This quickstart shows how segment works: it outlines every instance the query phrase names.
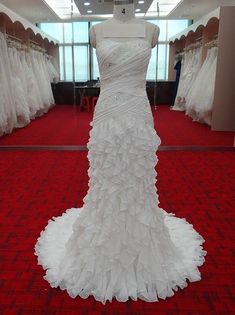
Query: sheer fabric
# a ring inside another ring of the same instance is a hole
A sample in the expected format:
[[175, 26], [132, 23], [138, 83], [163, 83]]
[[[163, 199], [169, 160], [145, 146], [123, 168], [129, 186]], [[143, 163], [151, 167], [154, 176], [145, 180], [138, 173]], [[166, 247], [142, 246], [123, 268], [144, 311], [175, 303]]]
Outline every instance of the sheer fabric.
[[202, 49], [200, 46], [199, 48], [193, 49], [185, 52], [184, 56], [183, 57], [183, 63], [180, 78], [179, 84], [175, 101], [174, 105], [172, 109], [173, 110], [183, 111], [186, 110], [188, 93], [189, 93], [191, 86], [195, 80], [200, 69], [201, 65], [201, 57]]
[[12, 92], [11, 82], [12, 80], [12, 74], [11, 70], [9, 57], [6, 43], [5, 38], [1, 32], [0, 35], [0, 51], [1, 55], [0, 62], [0, 94], [1, 98], [0, 105], [0, 135], [11, 132], [13, 128], [17, 125], [17, 112], [15, 106], [15, 98]]
[[187, 281], [197, 281], [201, 279], [198, 267], [203, 264], [206, 252], [202, 249], [203, 239], [185, 219], [180, 219], [160, 208], [155, 184], [156, 180], [155, 166], [157, 161], [156, 153], [160, 140], [154, 128], [149, 102], [146, 94], [145, 79], [151, 52], [151, 45], [143, 39], [134, 39], [127, 42], [119, 42], [109, 39], [105, 39], [97, 43], [96, 51], [101, 75], [101, 92], [95, 110], [88, 146], [89, 172], [89, 188], [82, 208], [69, 209], [59, 217], [52, 218], [38, 239], [35, 248], [35, 253], [38, 257], [38, 262], [46, 271], [45, 279], [53, 286], [67, 291], [72, 298], [79, 296], [86, 299], [90, 294], [103, 303], [114, 298], [123, 302], [130, 298], [134, 300], [140, 299], [150, 302], [172, 296], [176, 290], [187, 286]]
[[194, 83], [191, 87], [187, 99], [186, 110], [186, 114], [192, 117], [193, 121], [197, 121], [211, 125], [211, 117], [213, 105], [213, 101], [215, 84], [216, 70], [217, 59], [217, 55], [218, 47], [213, 47], [208, 50], [207, 56], [198, 74]]
[[212, 113], [216, 73], [217, 55], [218, 47], [213, 47], [208, 50], [206, 58], [201, 67], [201, 48], [200, 48], [186, 52], [183, 59], [183, 64], [177, 93], [174, 106], [173, 105], [172, 110], [184, 111], [188, 116], [192, 117], [193, 121], [197, 121], [203, 123], [211, 124]]
[[45, 113], [54, 105], [54, 100], [50, 83], [58, 79], [58, 73], [50, 60], [41, 52], [28, 48], [28, 50], [22, 49], [20, 45], [17, 45], [12, 42], [7, 45], [6, 39], [4, 35], [0, 32], [0, 52], [1, 56], [0, 61], [0, 91], [1, 95], [0, 110], [0, 136], [4, 134], [9, 133], [15, 128], [25, 127], [32, 119]]

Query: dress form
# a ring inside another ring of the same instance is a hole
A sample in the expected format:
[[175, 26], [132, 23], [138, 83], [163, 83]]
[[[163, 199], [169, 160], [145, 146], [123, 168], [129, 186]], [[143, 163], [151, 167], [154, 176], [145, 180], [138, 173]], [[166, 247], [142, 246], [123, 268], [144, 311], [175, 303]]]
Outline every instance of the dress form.
[[148, 41], [151, 45], [151, 47], [155, 47], [157, 43], [158, 37], [160, 32], [159, 28], [155, 25], [135, 17], [135, 12], [133, 0], [126, 0], [122, 1], [114, 1], [113, 18], [107, 20], [101, 23], [91, 27], [90, 32], [90, 42], [92, 47], [96, 48], [96, 44], [101, 40], [106, 37], [115, 38], [120, 41], [128, 41], [132, 38], [143, 38]]

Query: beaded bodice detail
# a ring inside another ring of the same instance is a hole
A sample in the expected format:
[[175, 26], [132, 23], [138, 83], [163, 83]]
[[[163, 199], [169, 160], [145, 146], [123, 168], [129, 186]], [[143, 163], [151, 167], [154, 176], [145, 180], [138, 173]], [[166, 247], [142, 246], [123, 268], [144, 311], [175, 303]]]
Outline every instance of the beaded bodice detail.
[[94, 123], [110, 116], [114, 116], [118, 113], [135, 115], [141, 117], [146, 116], [146, 119], [152, 119], [150, 108], [146, 92], [146, 75], [149, 62], [151, 55], [151, 45], [146, 39], [132, 39], [127, 42], [122, 42], [111, 39], [104, 39], [97, 43], [96, 51], [101, 79], [101, 91], [98, 103], [97, 104], [94, 119]]

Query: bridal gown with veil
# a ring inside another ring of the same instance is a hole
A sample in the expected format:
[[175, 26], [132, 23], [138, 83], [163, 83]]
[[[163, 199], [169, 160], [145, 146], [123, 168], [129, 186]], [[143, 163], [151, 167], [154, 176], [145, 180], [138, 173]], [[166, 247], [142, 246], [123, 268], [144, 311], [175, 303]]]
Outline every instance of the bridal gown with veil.
[[46, 271], [45, 279], [54, 287], [65, 289], [72, 298], [78, 296], [85, 298], [91, 295], [103, 303], [113, 298], [122, 301], [141, 299], [150, 302], [172, 296], [177, 288], [187, 287], [187, 281], [197, 281], [201, 279], [198, 267], [203, 264], [206, 252], [202, 249], [203, 239], [185, 219], [180, 219], [158, 207], [158, 197], [155, 186], [156, 178], [155, 166], [157, 161], [156, 153], [160, 140], [155, 131], [149, 103], [146, 93], [146, 73], [151, 53], [151, 45], [144, 39], [132, 39], [127, 42], [120, 42], [110, 39], [102, 39], [97, 44], [96, 50], [101, 77], [101, 92], [95, 110], [88, 146], [89, 172], [89, 188], [82, 208], [71, 208], [60, 216], [50, 220], [38, 239], [35, 249], [38, 261]]

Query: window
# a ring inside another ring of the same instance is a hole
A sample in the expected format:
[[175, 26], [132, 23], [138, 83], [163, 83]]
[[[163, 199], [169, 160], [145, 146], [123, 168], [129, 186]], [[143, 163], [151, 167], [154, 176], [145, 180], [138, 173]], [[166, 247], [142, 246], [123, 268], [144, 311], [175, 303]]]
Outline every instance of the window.
[[[95, 50], [89, 46], [89, 27], [101, 22], [99, 21], [88, 22], [82, 21], [81, 22], [63, 23], [41, 23], [40, 26], [42, 30], [59, 41], [60, 45], [59, 51], [60, 57], [60, 76], [62, 81], [72, 81], [83, 82], [92, 79], [96, 79], [100, 76], [98, 66]], [[160, 27], [160, 33], [158, 46], [153, 49], [147, 73], [147, 80], [167, 80], [168, 75], [169, 38], [175, 35], [188, 27], [189, 21], [187, 20], [163, 20], [165, 19], [155, 20], [153, 19], [148, 21]]]
[[73, 39], [72, 36], [72, 23], [65, 23], [63, 24], [63, 28], [64, 34], [63, 43], [70, 44], [71, 44]]
[[75, 46], [74, 49], [74, 61], [75, 77], [75, 81], [88, 81], [89, 79], [89, 71], [88, 52], [88, 47], [87, 45], [84, 45], [80, 46]]
[[[154, 47], [156, 48], [152, 49], [152, 53], [149, 64], [147, 75], [147, 80], [165, 80], [167, 76], [167, 67], [166, 69], [167, 61], [167, 51], [168, 45], [164, 44], [158, 44], [158, 47]], [[157, 73], [156, 70], [156, 64], [157, 66]]]
[[60, 42], [63, 42], [63, 23], [42, 23], [41, 22], [40, 27], [42, 30], [43, 31], [51, 36]]
[[[91, 79], [96, 79], [101, 76], [100, 75], [99, 71], [97, 58], [96, 54], [96, 50], [94, 48], [90, 48], [92, 49], [92, 66]], [[91, 26], [93, 26], [97, 24], [101, 23], [101, 21], [93, 21], [92, 23], [91, 21]]]
[[59, 53], [60, 59], [59, 57], [60, 63], [60, 80], [64, 81], [65, 79], [65, 71], [64, 56], [64, 50], [62, 46], [60, 46], [59, 49]]
[[188, 27], [188, 20], [147, 20], [156, 25], [160, 28], [160, 32], [158, 46], [153, 49], [151, 57], [149, 64], [147, 75], [147, 80], [168, 80], [168, 69], [169, 47], [169, 38], [175, 35], [180, 32], [184, 29]]
[[93, 68], [92, 66], [93, 70], [93, 77], [92, 75], [93, 79], [98, 79], [96, 78], [100, 77], [100, 75], [98, 65], [96, 54], [96, 53], [95, 49], [92, 49], [92, 52], [93, 56], [92, 54]]
[[79, 43], [88, 43], [89, 41], [89, 35], [88, 22], [75, 22], [74, 24], [73, 22], [74, 32], [74, 42]]
[[187, 20], [168, 20], [168, 30], [167, 35], [168, 33], [167, 40], [168, 40], [173, 36], [179, 33], [184, 30], [184, 29], [188, 27], [189, 23], [189, 21]]
[[73, 79], [73, 69], [72, 52], [72, 47], [70, 46], [65, 46], [64, 49], [65, 71], [65, 81], [72, 81]]
[[41, 29], [48, 34], [56, 39], [60, 42], [59, 46], [60, 66], [60, 79], [63, 81], [73, 81], [82, 82], [86, 81], [90, 79], [89, 44], [89, 22], [74, 22], [72, 23], [44, 23], [40, 24]]
[[167, 39], [167, 20], [148, 20], [148, 22], [149, 22], [156, 25], [160, 28], [159, 41], [166, 41]]

